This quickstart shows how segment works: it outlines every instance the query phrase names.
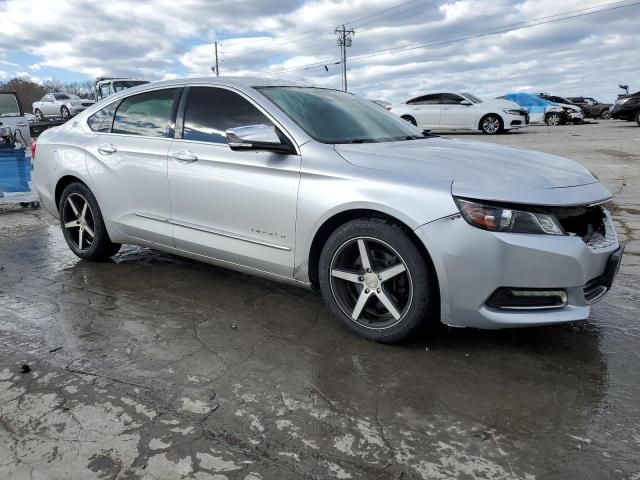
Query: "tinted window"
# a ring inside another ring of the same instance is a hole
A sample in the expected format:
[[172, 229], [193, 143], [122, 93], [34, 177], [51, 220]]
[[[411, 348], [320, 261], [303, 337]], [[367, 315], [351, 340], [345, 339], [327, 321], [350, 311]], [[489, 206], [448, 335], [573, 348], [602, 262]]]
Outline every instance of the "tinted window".
[[131, 96], [124, 99], [117, 108], [112, 130], [113, 133], [159, 137], [166, 136], [176, 94], [178, 90], [174, 88], [153, 91]]
[[118, 102], [114, 102], [95, 113], [87, 118], [87, 123], [91, 130], [97, 132], [102, 132], [107, 133], [111, 131], [113, 120], [114, 114], [118, 104]]
[[439, 94], [430, 94], [432, 95], [427, 95], [415, 98], [406, 102], [407, 104], [418, 105], [438, 104], [440, 96]]
[[192, 87], [189, 91], [184, 119], [183, 139], [217, 143], [227, 143], [225, 132], [228, 128], [259, 124], [274, 125], [270, 120], [248, 101], [239, 95], [226, 89], [207, 87]]
[[445, 93], [440, 95], [440, 103], [443, 104], [449, 104], [447, 105], [456, 104], [460, 104], [465, 99], [460, 96], [456, 94], [453, 94]]

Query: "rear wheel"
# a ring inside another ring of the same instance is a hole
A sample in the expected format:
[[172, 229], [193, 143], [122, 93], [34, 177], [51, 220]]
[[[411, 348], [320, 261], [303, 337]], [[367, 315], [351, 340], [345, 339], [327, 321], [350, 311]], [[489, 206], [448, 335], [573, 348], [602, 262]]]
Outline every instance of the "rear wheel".
[[384, 219], [370, 218], [351, 221], [338, 228], [329, 238], [323, 248], [319, 264], [319, 278], [321, 291], [330, 310], [352, 331], [368, 339], [384, 343], [392, 343], [404, 340], [417, 330], [428, 315], [433, 292], [430, 267], [412, 241], [400, 226]]
[[35, 118], [35, 120], [39, 122], [44, 120], [44, 118], [43, 114], [40, 109], [36, 109], [34, 112]]
[[610, 119], [611, 117], [611, 111], [608, 109], [604, 109], [600, 114], [600, 118], [606, 120]]
[[561, 113], [553, 112], [546, 115], [545, 123], [549, 126], [556, 126], [561, 124], [562, 122], [562, 118], [560, 114]]
[[72, 251], [79, 257], [86, 260], [95, 261], [105, 260], [119, 252], [121, 245], [110, 241], [97, 201], [91, 192], [84, 184], [77, 182], [69, 184], [63, 191], [59, 206], [59, 217], [65, 240]]
[[70, 117], [70, 113], [67, 107], [66, 106], [62, 106], [61, 109], [61, 115], [63, 118], [67, 118]]
[[407, 115], [405, 115], [401, 117], [401, 118], [417, 127], [417, 123], [414, 117]]
[[502, 121], [500, 117], [491, 113], [490, 115], [487, 115], [481, 120], [480, 127], [483, 133], [490, 135], [501, 133], [503, 129]]

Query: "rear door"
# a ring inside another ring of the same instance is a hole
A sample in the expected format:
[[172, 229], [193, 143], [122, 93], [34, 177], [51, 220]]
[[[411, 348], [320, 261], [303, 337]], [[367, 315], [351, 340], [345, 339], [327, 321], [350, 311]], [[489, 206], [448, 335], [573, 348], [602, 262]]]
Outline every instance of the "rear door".
[[440, 115], [441, 107], [439, 99], [440, 99], [440, 94], [430, 94], [410, 100], [406, 104], [411, 107], [410, 109], [410, 113], [416, 120], [418, 127], [425, 129], [434, 129], [440, 127]]
[[173, 246], [171, 226], [168, 222], [171, 216], [168, 187], [167, 168], [167, 156], [173, 134], [173, 120], [182, 88], [173, 87], [143, 92], [112, 103], [87, 119], [87, 124], [95, 132], [89, 138], [86, 147], [89, 172], [92, 178], [96, 195], [102, 209], [119, 230], [126, 235], [161, 245]]
[[440, 124], [441, 128], [461, 129], [473, 129], [477, 128], [476, 110], [473, 105], [462, 105], [461, 102], [468, 100], [457, 94], [451, 93], [445, 93], [440, 95], [441, 112], [440, 117]]

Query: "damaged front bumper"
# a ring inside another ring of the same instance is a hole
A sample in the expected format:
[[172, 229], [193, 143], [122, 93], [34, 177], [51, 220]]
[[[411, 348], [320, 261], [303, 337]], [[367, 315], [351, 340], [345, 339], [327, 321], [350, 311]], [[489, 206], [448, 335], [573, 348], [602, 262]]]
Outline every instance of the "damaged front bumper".
[[[605, 216], [603, 220], [604, 234], [592, 240], [568, 235], [562, 236], [492, 232], [472, 227], [459, 215], [450, 216], [422, 226], [415, 231], [430, 254], [436, 270], [440, 289], [442, 322], [450, 326], [494, 329], [555, 324], [583, 320], [589, 316], [591, 304], [601, 299], [610, 288], [619, 266], [623, 250], [618, 241], [609, 212], [603, 210]], [[495, 298], [505, 298], [510, 296], [517, 299], [513, 302], [496, 303]], [[544, 304], [544, 296], [548, 297], [548, 303]], [[506, 297], [501, 290], [507, 290]]]

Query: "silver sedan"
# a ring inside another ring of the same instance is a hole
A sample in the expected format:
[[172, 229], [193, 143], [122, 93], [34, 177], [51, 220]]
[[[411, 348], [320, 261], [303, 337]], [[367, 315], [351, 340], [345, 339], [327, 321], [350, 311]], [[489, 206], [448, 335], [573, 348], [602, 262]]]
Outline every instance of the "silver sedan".
[[458, 327], [500, 328], [562, 323], [588, 318], [590, 306], [611, 288], [622, 254], [609, 212], [602, 206], [612, 195], [588, 170], [571, 160], [531, 151], [447, 139], [425, 134], [403, 120], [361, 98], [340, 91], [262, 80], [203, 78], [152, 83], [111, 96], [60, 127], [43, 132], [36, 147], [34, 179], [43, 204], [59, 220], [69, 248], [83, 260], [100, 261], [115, 255], [122, 244], [137, 244], [302, 286], [319, 288], [330, 310], [352, 331], [379, 342], [398, 342], [434, 320]]

